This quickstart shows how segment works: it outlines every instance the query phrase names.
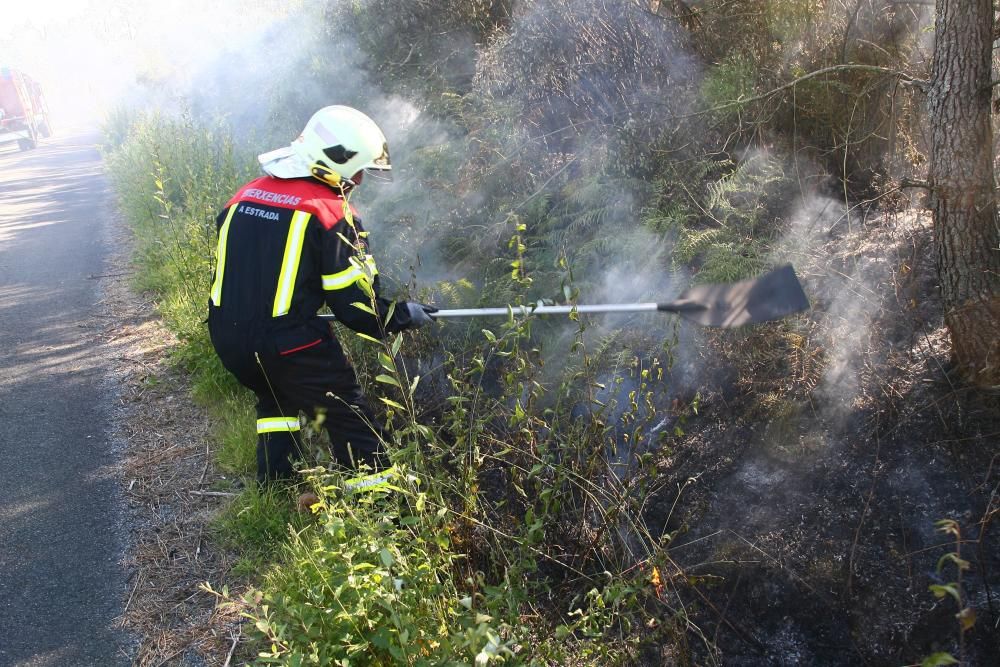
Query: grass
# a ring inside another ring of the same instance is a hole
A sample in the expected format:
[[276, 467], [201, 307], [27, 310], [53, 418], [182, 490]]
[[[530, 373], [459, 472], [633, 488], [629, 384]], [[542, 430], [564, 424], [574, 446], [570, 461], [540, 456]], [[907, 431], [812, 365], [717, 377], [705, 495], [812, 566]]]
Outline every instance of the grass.
[[305, 522], [303, 517], [295, 511], [295, 500], [298, 495], [298, 487], [290, 486], [285, 487], [277, 486], [262, 488], [255, 484], [249, 484], [227, 509], [225, 513], [216, 519], [212, 527], [222, 544], [238, 552], [240, 556], [234, 565], [231, 574], [236, 577], [254, 578], [276, 559], [289, 537], [289, 531], [301, 529]]
[[223, 127], [204, 128], [189, 118], [174, 119], [147, 113], [130, 114], [121, 109], [109, 116], [105, 128], [105, 152], [108, 168], [119, 195], [120, 207], [137, 236], [136, 288], [156, 294], [158, 311], [183, 343], [173, 351], [175, 361], [192, 374], [195, 397], [218, 414], [217, 437], [222, 444], [218, 463], [227, 471], [244, 473], [252, 468], [254, 452], [246, 450], [248, 427], [245, 417], [251, 413], [251, 398], [222, 367], [212, 349], [204, 323], [215, 243], [214, 208], [252, 174], [249, 151], [237, 147]]
[[[432, 664], [583, 660], [597, 665], [631, 662], [644, 639], [638, 630], [650, 619], [649, 604], [663, 605], [649, 580], [651, 563], [667, 556], [645, 528], [639, 507], [652, 470], [642, 445], [650, 436], [663, 375], [662, 364], [614, 350], [614, 336], [595, 335], [581, 322], [564, 350], [562, 367], [546, 367], [535, 323], [510, 321], [482, 329], [471, 326], [434, 343], [422, 336], [396, 335], [377, 343], [340, 332], [371, 398], [392, 428], [387, 449], [402, 475], [392, 496], [371, 502], [343, 494], [340, 474], [315, 467], [303, 478], [324, 500], [311, 520], [293, 511], [298, 486], [261, 490], [251, 481], [213, 526], [217, 540], [241, 554], [232, 575], [249, 578], [256, 590], [240, 602], [257, 627], [262, 662], [289, 664], [369, 658], [372, 664]], [[218, 464], [227, 471], [248, 478], [255, 464], [252, 398], [219, 366], [202, 325], [214, 242], [209, 201], [223, 201], [245, 175], [231, 141], [182, 121], [139, 116], [129, 131], [117, 130], [108, 136], [127, 137], [107, 158], [125, 210], [139, 239], [140, 286], [156, 293], [161, 314], [181, 340], [174, 359], [193, 376], [195, 398], [213, 411]], [[522, 301], [533, 288], [531, 272], [548, 250], [533, 248], [529, 224], [549, 209], [544, 204], [517, 217], [489, 291]], [[440, 360], [423, 379], [412, 371], [428, 354]], [[556, 266], [565, 273], [567, 294], [575, 289], [565, 261]], [[148, 172], [137, 166], [146, 155], [155, 156]], [[469, 286], [460, 282], [444, 289], [468, 293]]]
[[218, 446], [215, 454], [222, 469], [234, 474], [247, 475], [256, 468], [255, 448], [247, 445], [256, 441], [254, 398], [252, 393], [239, 386], [218, 362], [213, 352], [201, 372], [196, 375], [193, 385], [193, 396], [199, 403], [210, 407], [214, 416], [213, 433]]

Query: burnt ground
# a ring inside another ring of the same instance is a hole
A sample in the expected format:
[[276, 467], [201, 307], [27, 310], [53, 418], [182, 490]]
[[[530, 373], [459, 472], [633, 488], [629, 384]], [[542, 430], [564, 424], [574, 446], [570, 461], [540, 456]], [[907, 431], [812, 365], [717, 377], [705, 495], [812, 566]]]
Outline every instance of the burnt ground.
[[[771, 326], [748, 336], [721, 335], [704, 352], [705, 362], [736, 385], [721, 382], [704, 390], [700, 412], [659, 464], [665, 490], [646, 517], [654, 535], [675, 531], [668, 553], [676, 569], [674, 595], [663, 614], [683, 614], [703, 637], [690, 642], [696, 664], [751, 665], [898, 665], [918, 663], [933, 652], [947, 651], [967, 665], [1000, 665], [1000, 530], [995, 524], [1000, 512], [1000, 393], [966, 387], [950, 370], [949, 347], [935, 288], [929, 219], [911, 215], [884, 217], [859, 226], [792, 240], [797, 266], [815, 310], [795, 322]], [[938, 600], [928, 586], [957, 582], [963, 604], [975, 612], [975, 625], [962, 635], [956, 613], [962, 608], [950, 595]], [[936, 529], [937, 520], [956, 520], [961, 541]], [[953, 562], [938, 560], [954, 551], [969, 564], [961, 575]], [[680, 500], [671, 514], [678, 486], [691, 477]]]

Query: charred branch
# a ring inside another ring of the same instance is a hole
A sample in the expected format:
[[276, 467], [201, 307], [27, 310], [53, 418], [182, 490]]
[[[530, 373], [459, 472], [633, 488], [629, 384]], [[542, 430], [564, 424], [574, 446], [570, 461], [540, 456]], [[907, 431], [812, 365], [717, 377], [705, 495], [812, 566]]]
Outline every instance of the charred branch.
[[929, 191], [932, 190], [932, 185], [927, 181], [923, 180], [905, 179], [901, 179], [899, 182], [899, 189], [913, 188], [924, 189]]

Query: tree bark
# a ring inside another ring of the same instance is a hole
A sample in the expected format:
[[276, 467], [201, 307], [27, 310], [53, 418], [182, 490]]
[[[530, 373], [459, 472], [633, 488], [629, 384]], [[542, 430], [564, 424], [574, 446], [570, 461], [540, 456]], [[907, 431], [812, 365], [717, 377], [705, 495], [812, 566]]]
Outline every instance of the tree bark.
[[990, 89], [993, 15], [993, 0], [937, 0], [934, 56], [928, 98], [931, 126], [929, 181], [932, 188], [930, 202], [934, 217], [936, 264], [945, 312], [945, 322], [951, 336], [953, 360], [966, 379], [980, 386], [1000, 386], [1000, 235], [994, 191]]

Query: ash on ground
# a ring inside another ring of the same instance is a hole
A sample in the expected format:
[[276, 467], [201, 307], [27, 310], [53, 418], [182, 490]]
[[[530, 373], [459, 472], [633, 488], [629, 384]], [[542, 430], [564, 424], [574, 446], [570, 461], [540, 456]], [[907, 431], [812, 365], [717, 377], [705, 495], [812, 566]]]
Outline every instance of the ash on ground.
[[[963, 384], [950, 367], [948, 342], [935, 282], [930, 219], [907, 213], [825, 230], [811, 243], [798, 243], [796, 266], [813, 301], [814, 311], [797, 319], [738, 334], [718, 334], [704, 355], [728, 381], [705, 388], [699, 416], [687, 423], [687, 434], [659, 463], [665, 491], [645, 517], [654, 535], [674, 533], [667, 554], [685, 576], [677, 591], [687, 617], [702, 636], [691, 644], [696, 664], [755, 665], [896, 665], [917, 663], [935, 652], [948, 652], [968, 666], [995, 664], [1000, 653], [1000, 536], [994, 522], [1000, 512], [1000, 395]], [[976, 623], [963, 634], [956, 614], [968, 606]], [[962, 604], [946, 593], [940, 600], [928, 587], [954, 584]], [[678, 485], [697, 475], [672, 513]], [[955, 521], [961, 537], [938, 530], [941, 520]], [[969, 564], [961, 573], [950, 552]]]

